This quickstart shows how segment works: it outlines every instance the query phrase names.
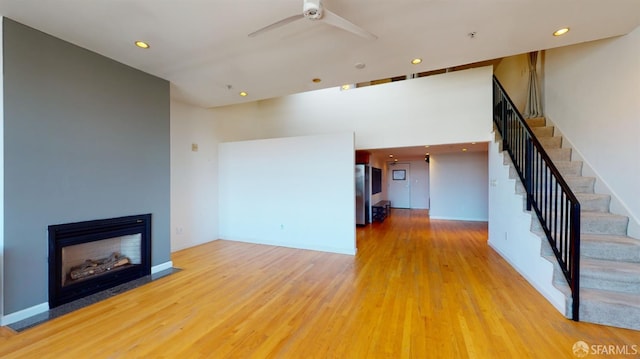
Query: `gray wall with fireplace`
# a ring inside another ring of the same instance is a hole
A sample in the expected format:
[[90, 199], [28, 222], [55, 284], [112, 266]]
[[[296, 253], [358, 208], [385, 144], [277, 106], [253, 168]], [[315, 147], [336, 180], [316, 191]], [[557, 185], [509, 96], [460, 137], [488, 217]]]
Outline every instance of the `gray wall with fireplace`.
[[[163, 80], [25, 26], [5, 18], [3, 23], [4, 71], [4, 142], [5, 146], [4, 259], [4, 315], [48, 302], [48, 225], [147, 213], [152, 213], [152, 266], [170, 261], [169, 215], [170, 201], [169, 83]], [[125, 43], [134, 39], [121, 39]]]

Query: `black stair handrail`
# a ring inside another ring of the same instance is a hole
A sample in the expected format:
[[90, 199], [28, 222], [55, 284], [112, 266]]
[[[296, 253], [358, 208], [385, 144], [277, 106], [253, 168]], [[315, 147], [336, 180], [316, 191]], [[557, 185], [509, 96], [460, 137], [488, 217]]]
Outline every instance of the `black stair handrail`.
[[502, 138], [503, 150], [507, 151], [526, 190], [526, 208], [535, 212], [545, 234], [571, 290], [572, 298], [572, 320], [579, 321], [580, 233], [580, 203], [547, 153], [509, 97], [504, 89], [495, 76], [493, 76], [493, 96], [494, 122]]

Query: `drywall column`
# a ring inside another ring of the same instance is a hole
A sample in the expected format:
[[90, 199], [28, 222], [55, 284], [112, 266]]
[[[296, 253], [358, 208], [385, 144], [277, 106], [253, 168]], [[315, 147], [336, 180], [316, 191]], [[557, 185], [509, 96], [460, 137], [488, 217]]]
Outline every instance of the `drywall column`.
[[[0, 205], [0, 285], [0, 325], [4, 325], [3, 317], [4, 315], [4, 236], [4, 81], [3, 77], [4, 71], [0, 71]], [[3, 29], [2, 22], [4, 21], [4, 17], [0, 17], [0, 69], [4, 68], [3, 59], [4, 59], [3, 52], [4, 47], [3, 42], [4, 37], [2, 30]]]

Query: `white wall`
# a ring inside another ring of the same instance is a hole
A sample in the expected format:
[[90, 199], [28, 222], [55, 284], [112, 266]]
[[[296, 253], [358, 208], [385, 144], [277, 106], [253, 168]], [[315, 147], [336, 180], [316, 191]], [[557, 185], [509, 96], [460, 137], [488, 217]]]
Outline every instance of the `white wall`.
[[585, 161], [587, 176], [591, 170], [598, 178], [596, 190], [602, 193], [612, 192], [620, 200], [612, 202], [611, 211], [631, 216], [630, 234], [640, 239], [640, 198], [637, 194], [640, 181], [640, 162], [637, 158], [640, 148], [640, 27], [629, 35], [550, 50], [545, 53], [545, 104], [547, 117], [554, 123], [574, 149], [575, 155]]
[[488, 221], [488, 158], [486, 152], [463, 152], [448, 154], [430, 155], [430, 186], [431, 200], [430, 217], [436, 219], [483, 221]]
[[[171, 252], [218, 239], [218, 169], [217, 165], [218, 145], [213, 117], [210, 111], [175, 101], [171, 101], [171, 128], [170, 132], [171, 148]], [[193, 143], [197, 145], [197, 151], [192, 150]]]
[[[521, 54], [502, 59], [499, 64], [495, 67], [495, 75], [498, 79], [520, 113], [524, 113], [527, 99], [528, 80], [529, 76], [528, 61], [528, 54]], [[538, 63], [539, 67], [542, 62], [539, 54]]]
[[418, 161], [410, 161], [411, 167], [411, 178], [410, 176], [411, 183], [411, 209], [429, 209], [429, 191], [430, 187], [429, 180], [429, 163], [426, 163], [423, 159]]
[[[488, 141], [491, 137], [492, 126], [491, 119], [491, 66], [346, 91], [330, 89], [299, 94], [281, 98], [204, 110], [172, 101], [171, 138], [172, 144], [171, 211], [172, 251], [219, 238], [218, 209], [217, 179], [216, 154], [218, 143], [235, 141], [335, 133], [355, 132], [357, 148], [402, 147], [416, 145]], [[383, 193], [372, 197], [372, 204], [386, 197], [386, 173], [383, 173]], [[199, 153], [191, 152], [191, 143], [198, 143]], [[384, 169], [383, 159], [377, 159], [377, 167]]]
[[[3, 72], [0, 70], [0, 201], [3, 205], [0, 208], [0, 325], [4, 324], [2, 319], [4, 312], [4, 230], [4, 100], [4, 96], [3, 92], [4, 86]], [[3, 51], [4, 47], [3, 42], [2, 23], [4, 19], [1, 15], [0, 18], [0, 68], [3, 68]]]
[[225, 137], [224, 141], [235, 141], [262, 138], [274, 138], [329, 133], [354, 132], [356, 136], [356, 149], [367, 149], [487, 141], [491, 139], [492, 124], [491, 120], [492, 106], [492, 67], [479, 68], [343, 91], [333, 88], [309, 92], [247, 104], [212, 109], [218, 122], [217, 128]]
[[354, 173], [355, 154], [353, 133], [334, 134], [223, 143], [219, 144], [219, 179], [220, 237], [224, 239], [350, 254], [355, 254], [356, 249], [355, 234], [355, 196]]
[[560, 313], [565, 314], [565, 302], [564, 295], [552, 285], [553, 277], [553, 264], [540, 256], [542, 240], [530, 231], [532, 215], [524, 211], [524, 197], [515, 193], [516, 180], [509, 178], [509, 167], [504, 164], [504, 156], [509, 156], [504, 153], [499, 152], [497, 142], [492, 141], [489, 145], [489, 211], [489, 245], [494, 249], [504, 258], [540, 292]]

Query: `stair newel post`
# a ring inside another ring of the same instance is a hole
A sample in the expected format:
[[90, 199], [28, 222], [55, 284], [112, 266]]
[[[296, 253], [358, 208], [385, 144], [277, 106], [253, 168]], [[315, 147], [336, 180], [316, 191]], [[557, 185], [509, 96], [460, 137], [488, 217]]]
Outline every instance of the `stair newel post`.
[[525, 144], [525, 184], [527, 202], [526, 205], [527, 211], [530, 211], [532, 208], [533, 184], [533, 143], [530, 137], [525, 135], [526, 139]]
[[579, 202], [575, 201], [572, 206], [571, 217], [571, 243], [573, 244], [570, 249], [571, 267], [570, 271], [571, 275], [572, 299], [572, 319], [579, 322], [580, 279], [580, 214], [581, 210]]

